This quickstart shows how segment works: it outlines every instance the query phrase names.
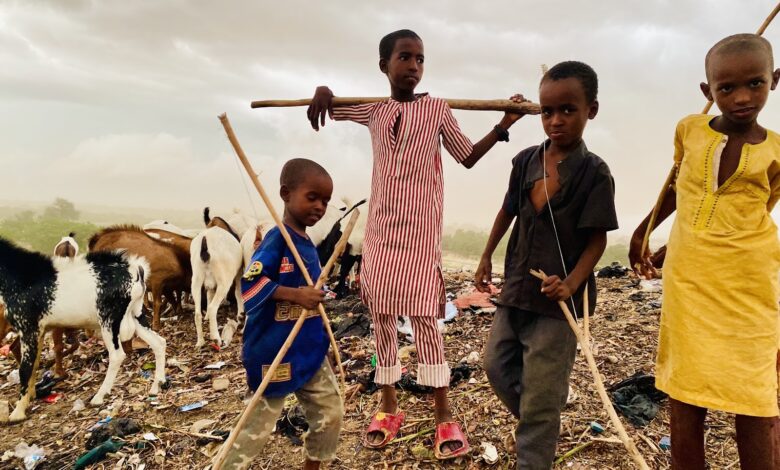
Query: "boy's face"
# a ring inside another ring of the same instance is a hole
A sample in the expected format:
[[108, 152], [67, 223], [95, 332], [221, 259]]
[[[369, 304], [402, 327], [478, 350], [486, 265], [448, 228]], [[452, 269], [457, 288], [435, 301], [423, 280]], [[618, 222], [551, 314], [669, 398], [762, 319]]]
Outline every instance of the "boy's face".
[[545, 132], [553, 144], [562, 149], [568, 149], [579, 144], [587, 121], [594, 118], [598, 111], [598, 101], [589, 103], [582, 85], [578, 79], [571, 77], [557, 80], [545, 79], [540, 86], [540, 100], [542, 124]]
[[314, 174], [307, 176], [295, 189], [289, 190], [284, 184], [280, 190], [281, 196], [285, 203], [285, 210], [294, 221], [302, 227], [310, 227], [317, 223], [324, 215], [332, 195], [333, 185], [331, 178], [329, 176], [321, 174]]
[[725, 118], [737, 124], [747, 124], [755, 121], [767, 101], [769, 91], [774, 90], [780, 78], [780, 69], [772, 71], [769, 57], [765, 54], [758, 51], [741, 51], [743, 52], [716, 53], [710, 58], [707, 71], [708, 83], [701, 83], [701, 90], [708, 99], [715, 102]]
[[413, 91], [422, 78], [424, 67], [424, 52], [422, 40], [411, 38], [401, 38], [396, 41], [393, 51], [389, 60], [384, 59], [380, 59], [380, 70], [388, 76], [391, 86], [399, 90], [409, 92]]

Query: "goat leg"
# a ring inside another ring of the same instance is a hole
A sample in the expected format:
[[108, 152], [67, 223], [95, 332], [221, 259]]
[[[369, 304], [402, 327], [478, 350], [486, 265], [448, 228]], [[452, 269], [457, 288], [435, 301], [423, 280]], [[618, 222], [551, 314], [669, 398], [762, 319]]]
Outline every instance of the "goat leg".
[[42, 334], [37, 331], [32, 331], [27, 334], [23, 334], [21, 340], [21, 359], [19, 371], [20, 379], [20, 397], [14, 409], [9, 418], [10, 423], [14, 423], [22, 421], [26, 419], [26, 410], [29, 404], [32, 400], [35, 392], [35, 376], [39, 366], [43, 339]]
[[94, 406], [99, 406], [103, 404], [105, 395], [110, 392], [114, 384], [117, 375], [126, 356], [125, 352], [120, 344], [116, 344], [114, 340], [114, 334], [108, 326], [101, 327], [101, 334], [105, 345], [108, 350], [109, 356], [109, 363], [105, 378], [99, 390], [89, 403]]
[[195, 346], [198, 348], [202, 347], [205, 343], [203, 334], [202, 317], [202, 304], [201, 306], [203, 279], [199, 276], [193, 275], [192, 282], [191, 293], [194, 305], [194, 320], [196, 329], [197, 341]]
[[55, 365], [54, 372], [56, 378], [64, 378], [67, 374], [63, 367], [64, 348], [63, 339], [64, 332], [62, 328], [53, 328], [51, 332], [55, 358]]
[[165, 358], [166, 340], [151, 329], [136, 321], [136, 334], [151, 347], [154, 354], [156, 364], [154, 381], [149, 391], [149, 395], [157, 395], [159, 392], [159, 387], [165, 383]]

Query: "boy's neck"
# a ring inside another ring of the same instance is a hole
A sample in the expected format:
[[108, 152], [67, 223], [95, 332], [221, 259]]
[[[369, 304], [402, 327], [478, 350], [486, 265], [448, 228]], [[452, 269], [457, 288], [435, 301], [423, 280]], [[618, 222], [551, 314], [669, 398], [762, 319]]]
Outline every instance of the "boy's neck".
[[549, 155], [553, 155], [557, 156], [561, 160], [565, 159], [571, 152], [579, 147], [583, 140], [581, 137], [575, 142], [565, 147], [559, 146], [555, 143], [551, 141], [547, 148], [545, 153]]
[[763, 141], [766, 137], [766, 131], [756, 120], [746, 123], [737, 123], [732, 121], [721, 115], [714, 118], [711, 122], [711, 127], [716, 131], [731, 137], [741, 137], [750, 142], [758, 142]]
[[403, 90], [395, 87], [391, 87], [391, 96], [395, 101], [402, 102], [411, 102], [415, 101], [416, 97], [415, 98], [414, 90]]
[[290, 228], [300, 236], [307, 237], [306, 230], [306, 226], [298, 222], [285, 210], [283, 218], [283, 223]]

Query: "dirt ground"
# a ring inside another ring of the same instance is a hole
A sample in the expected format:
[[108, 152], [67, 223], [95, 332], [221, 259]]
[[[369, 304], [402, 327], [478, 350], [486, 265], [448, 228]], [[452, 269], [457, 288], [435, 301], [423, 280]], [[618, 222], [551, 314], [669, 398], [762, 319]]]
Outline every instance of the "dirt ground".
[[[166, 317], [161, 334], [167, 339], [169, 388], [152, 401], [146, 395], [149, 385], [142, 367], [153, 359], [151, 351], [135, 351], [124, 363], [113, 392], [102, 408], [89, 408], [88, 401], [100, 385], [108, 358], [100, 342], [89, 342], [66, 361], [70, 376], [53, 389], [62, 395], [57, 403], [34, 401], [23, 424], [2, 427], [0, 468], [21, 468], [21, 461], [8, 455], [20, 441], [44, 447], [48, 454], [37, 469], [69, 469], [84, 451], [90, 429], [104, 416], [133, 418], [140, 426], [142, 431], [125, 437], [125, 447], [89, 468], [136, 469], [201, 469], [207, 466], [219, 443], [218, 431], [226, 431], [237, 421], [246, 392], [243, 369], [240, 362], [240, 337], [223, 351], [195, 350], [195, 335], [191, 312], [187, 312], [180, 318]], [[483, 347], [491, 324], [492, 309], [471, 308], [461, 312], [447, 327], [445, 343], [448, 360], [453, 367], [474, 351], [481, 358], [471, 366], [471, 376], [459, 382], [449, 393], [456, 417], [466, 431], [473, 449], [466, 457], [441, 465], [432, 456], [433, 423], [431, 394], [402, 391], [399, 395], [401, 408], [407, 413], [407, 420], [397, 440], [382, 452], [364, 449], [359, 442], [380, 395], [355, 385], [357, 377], [366, 382], [374, 349], [368, 335], [341, 338], [340, 347], [347, 369], [348, 389], [355, 394], [346, 401], [346, 417], [337, 459], [325, 468], [335, 469], [392, 468], [414, 469], [443, 468], [514, 468], [514, 454], [509, 439], [516, 422], [494, 395], [480, 366]], [[610, 385], [639, 372], [652, 374], [657, 338], [660, 293], [643, 292], [630, 277], [599, 280], [599, 308], [592, 327], [597, 362], [605, 383]], [[616, 437], [592, 384], [592, 378], [582, 355], [578, 355], [571, 383], [572, 393], [564, 413], [558, 456], [587, 445], [558, 464], [555, 468], [635, 469], [621, 444], [592, 439]], [[252, 468], [263, 469], [297, 468], [303, 459], [295, 413], [277, 424], [277, 432]], [[668, 434], [668, 406], [665, 401], [657, 417], [645, 427], [636, 428], [623, 419], [626, 427], [651, 468], [669, 468], [669, 451], [659, 449], [659, 441]], [[708, 455], [712, 469], [738, 468], [732, 419], [719, 413], [708, 418], [707, 437]], [[366, 313], [356, 296], [330, 303], [336, 330], [340, 321], [356, 322]], [[0, 357], [0, 400], [16, 401], [17, 386], [8, 383], [8, 375], [16, 366], [11, 357]], [[451, 272], [446, 275], [448, 295], [454, 296], [470, 290], [471, 272]], [[499, 461], [491, 466], [483, 458], [483, 444], [491, 444], [497, 448]], [[213, 390], [213, 379], [228, 378], [230, 387], [224, 391]], [[204, 400], [209, 402], [199, 409], [183, 412], [178, 407]], [[606, 430], [598, 436], [591, 431], [590, 422], [599, 422]], [[88, 405], [83, 411], [70, 411], [78, 398]], [[413, 373], [416, 356], [413, 352], [404, 364]], [[224, 368], [211, 370], [204, 367], [224, 360]], [[224, 324], [227, 308], [220, 315], [220, 324]]]

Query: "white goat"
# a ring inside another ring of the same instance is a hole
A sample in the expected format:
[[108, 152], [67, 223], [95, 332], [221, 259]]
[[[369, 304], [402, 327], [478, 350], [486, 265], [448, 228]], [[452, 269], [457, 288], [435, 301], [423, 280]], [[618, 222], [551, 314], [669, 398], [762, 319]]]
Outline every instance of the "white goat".
[[[153, 348], [156, 364], [155, 377], [149, 393], [155, 396], [165, 379], [165, 340], [152, 331], [143, 315], [143, 298], [145, 291], [145, 280], [150, 270], [145, 259], [121, 252], [96, 252], [72, 259], [51, 258], [18, 247], [0, 237], [0, 297], [5, 306], [5, 315], [0, 318], [0, 323], [8, 322], [21, 337], [20, 397], [10, 417], [11, 423], [26, 419], [26, 409], [35, 391], [35, 373], [39, 364], [43, 333], [50, 328], [85, 328], [99, 330], [109, 353], [109, 364], [103, 384], [90, 402], [94, 405], [102, 404], [106, 394], [110, 392], [125, 355], [120, 343], [129, 340], [136, 334]], [[0, 324], [0, 330], [4, 330], [4, 325]]]
[[241, 246], [236, 238], [224, 229], [215, 226], [207, 229], [193, 239], [190, 251], [192, 268], [193, 272], [191, 289], [195, 310], [195, 323], [197, 335], [196, 348], [205, 345], [202, 326], [201, 289], [205, 286], [207, 297], [207, 307], [206, 316], [209, 322], [209, 335], [211, 340], [222, 346], [226, 346], [221, 340], [217, 323], [217, 311], [233, 285], [237, 303], [237, 324], [243, 323], [244, 308], [240, 288], [240, 278], [242, 273], [243, 259]]

